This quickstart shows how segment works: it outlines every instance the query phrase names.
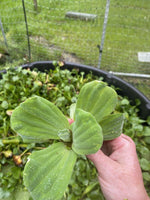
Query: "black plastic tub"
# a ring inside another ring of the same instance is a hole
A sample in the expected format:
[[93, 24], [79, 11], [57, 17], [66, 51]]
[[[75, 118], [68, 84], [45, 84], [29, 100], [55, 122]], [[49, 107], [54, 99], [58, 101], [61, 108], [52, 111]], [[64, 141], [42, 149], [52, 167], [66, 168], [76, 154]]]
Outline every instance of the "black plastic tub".
[[[133, 103], [134, 105], [135, 99], [139, 99], [141, 103], [139, 106], [139, 115], [142, 119], [146, 119], [149, 115], [150, 117], [150, 101], [147, 97], [134, 87], [130, 84], [123, 80], [105, 71], [89, 66], [79, 64], [69, 63], [65, 63], [63, 67], [60, 68], [62, 69], [66, 69], [71, 70], [75, 68], [79, 70], [80, 72], [82, 71], [86, 73], [92, 72], [93, 74], [103, 78], [104, 81], [108, 83], [108, 85], [113, 85], [117, 88], [121, 88], [117, 91], [118, 93], [118, 94], [124, 97], [125, 96], [127, 96]], [[40, 71], [44, 72], [46, 70], [53, 69], [55, 68], [52, 61], [37, 61], [39, 62], [35, 62], [21, 66], [24, 68], [30, 68], [31, 70], [35, 68], [36, 68]]]
[[[122, 96], [125, 97], [125, 96], [129, 98], [129, 100], [133, 100], [132, 101], [133, 106], [136, 99], [139, 99], [141, 103], [139, 106], [139, 114], [140, 118], [145, 119], [147, 119], [148, 116], [150, 116], [150, 100], [142, 93], [133, 86], [125, 81], [105, 71], [89, 66], [79, 64], [71, 63], [65, 63], [63, 67], [60, 68], [62, 69], [66, 69], [71, 70], [75, 68], [79, 70], [79, 72], [83, 71], [86, 75], [87, 74], [90, 72], [94, 73], [92, 74], [101, 77], [103, 77], [103, 80], [109, 84], [107, 85], [113, 85], [117, 88], [119, 88], [119, 90], [117, 90], [117, 93]], [[35, 68], [42, 72], [44, 72], [47, 70], [53, 69], [56, 67], [53, 65], [53, 61], [37, 61], [39, 62], [35, 62], [28, 64], [26, 64], [21, 67], [25, 68], [29, 68], [32, 70]], [[0, 79], [2, 73], [6, 73], [6, 70], [2, 70], [4, 71], [0, 71]]]

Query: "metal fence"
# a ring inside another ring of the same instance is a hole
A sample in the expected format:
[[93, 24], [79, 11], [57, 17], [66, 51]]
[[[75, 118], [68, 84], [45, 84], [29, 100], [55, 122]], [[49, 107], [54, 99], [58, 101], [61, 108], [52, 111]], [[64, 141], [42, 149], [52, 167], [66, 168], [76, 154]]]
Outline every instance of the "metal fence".
[[[104, 70], [116, 72], [130, 73], [131, 74], [125, 78], [130, 82], [136, 85], [145, 85], [150, 86], [150, 81], [148, 80], [150, 72], [150, 63], [149, 59], [150, 45], [150, 2], [146, 0], [60, 0], [0, 0], [0, 64], [3, 65], [10, 62], [16, 62], [19, 64], [41, 60], [59, 60], [90, 65], [96, 67], [100, 67]], [[135, 74], [139, 74], [135, 79], [127, 78]], [[136, 79], [141, 76], [142, 82]], [[147, 74], [144, 78], [143, 74]]]

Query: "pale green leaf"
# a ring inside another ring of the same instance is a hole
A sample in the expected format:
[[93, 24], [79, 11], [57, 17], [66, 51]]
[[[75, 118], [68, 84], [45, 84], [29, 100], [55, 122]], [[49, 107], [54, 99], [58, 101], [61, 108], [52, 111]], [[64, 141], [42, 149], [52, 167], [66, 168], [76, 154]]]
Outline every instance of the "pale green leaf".
[[85, 190], [82, 195], [82, 197], [86, 195], [88, 193], [92, 191], [95, 186], [99, 184], [98, 182], [95, 182], [87, 186]]
[[146, 172], [143, 172], [142, 175], [143, 175], [143, 179], [149, 182], [150, 182], [150, 173]]
[[25, 185], [29, 191], [34, 200], [60, 200], [64, 193], [65, 189], [66, 189], [71, 177], [74, 165], [76, 161], [77, 156], [75, 153], [62, 143], [57, 143], [53, 144], [49, 147], [43, 150], [35, 152], [32, 153], [25, 167], [24, 174], [24, 181]]
[[142, 158], [138, 161], [140, 162], [140, 167], [141, 165], [142, 170], [149, 171], [150, 171], [150, 162], [144, 158]]
[[31, 200], [29, 192], [25, 189], [23, 189], [25, 188], [20, 186], [22, 185], [18, 185], [13, 192], [8, 198], [0, 199], [3, 200]]
[[124, 118], [123, 114], [119, 113], [115, 114], [112, 114], [105, 117], [104, 117], [102, 121], [100, 121], [100, 122], [101, 128], [102, 126], [104, 140], [111, 140], [121, 135], [123, 127], [124, 119]]
[[58, 131], [62, 130], [66, 128], [69, 128], [69, 123], [67, 119], [62, 113], [54, 104], [43, 98], [38, 96], [36, 96], [30, 98], [23, 103], [22, 103], [14, 110], [12, 115], [11, 118], [11, 128], [16, 132], [22, 137], [24, 141], [35, 142], [40, 142], [44, 141], [48, 139], [59, 139], [58, 135]]
[[70, 108], [70, 118], [73, 119], [74, 119], [74, 116], [76, 107], [76, 103], [75, 103], [71, 105]]
[[108, 86], [104, 82], [95, 80], [84, 85], [81, 90], [78, 98], [76, 108], [79, 108], [88, 112], [92, 113], [98, 122], [100, 122], [103, 117], [109, 115], [115, 109], [117, 102], [117, 94], [115, 91], [115, 90]]
[[65, 129], [60, 131], [59, 130], [58, 135], [59, 137], [62, 141], [67, 142], [71, 142], [72, 139], [72, 135], [71, 130], [67, 129]]
[[86, 155], [94, 153], [98, 151], [102, 145], [103, 141], [103, 137], [102, 130], [100, 126], [97, 122], [96, 120], [91, 113], [89, 113], [80, 109], [77, 109], [75, 115], [75, 121], [72, 125], [73, 141], [72, 148], [77, 154]]
[[142, 130], [142, 135], [145, 136], [149, 136], [150, 138], [150, 127], [146, 126], [145, 125], [143, 132]]

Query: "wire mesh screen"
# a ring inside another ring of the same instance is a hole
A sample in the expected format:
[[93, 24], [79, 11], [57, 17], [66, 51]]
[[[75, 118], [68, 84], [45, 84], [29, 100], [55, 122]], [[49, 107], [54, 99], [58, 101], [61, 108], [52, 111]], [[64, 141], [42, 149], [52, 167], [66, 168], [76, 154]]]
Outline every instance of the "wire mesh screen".
[[[101, 69], [109, 71], [145, 74], [150, 74], [150, 61], [140, 61], [138, 56], [140, 52], [150, 52], [150, 3], [146, 0], [110, 0], [109, 11], [106, 33], [107, 34], [103, 35], [103, 32], [106, 7], [107, 0], [21, 0], [0, 0], [0, 20], [1, 24], [0, 29], [0, 64], [4, 65], [11, 62], [19, 64], [41, 60], [59, 60], [90, 65], [96, 67], [98, 66], [99, 55], [102, 42], [102, 37], [105, 35], [104, 45], [101, 52], [102, 56], [101, 65]], [[127, 81], [137, 84], [135, 80], [127, 79]], [[150, 86], [150, 81], [146, 81], [147, 88]], [[138, 84], [139, 85], [144, 84], [139, 79]], [[23, 7], [23, 1], [24, 3], [24, 10]]]
[[10, 62], [20, 60], [21, 63], [25, 61], [27, 54], [28, 49], [26, 41], [27, 36], [26, 35], [26, 31], [23, 12], [22, 3], [19, 1], [13, 1], [7, 0], [3, 1], [1, 0], [0, 3], [0, 17], [1, 23], [0, 30], [0, 53], [1, 55], [0, 64], [5, 64], [6, 62]]
[[[62, 60], [81, 63], [88, 64], [96, 66], [98, 62], [99, 50], [98, 46], [100, 42], [102, 31], [104, 17], [105, 7], [105, 0], [101, 1], [82, 0], [50, 0], [52, 1], [47, 0], [39, 1], [33, 0], [25, 1], [25, 6], [28, 23], [29, 32], [30, 36], [31, 54], [31, 61], [40, 60], [62, 59]], [[7, 36], [7, 29], [5, 26], [14, 26], [11, 35], [17, 42], [21, 40], [21, 45], [27, 45], [26, 41], [22, 37], [26, 35], [25, 27], [23, 19], [22, 1], [13, 1], [7, 0], [2, 3], [1, 10], [1, 15], [5, 17], [7, 14], [7, 19], [1, 18], [7, 23], [3, 23], [5, 30]], [[68, 12], [77, 12], [83, 14], [93, 14], [97, 16], [93, 19], [80, 16], [73, 18], [67, 15]], [[13, 7], [8, 5], [12, 3]], [[6, 13], [4, 14], [3, 7]]]
[[[26, 8], [29, 21], [29, 30], [33, 33], [30, 37], [31, 45], [35, 51], [43, 49], [44, 59], [58, 59], [78, 63], [88, 64], [96, 66], [98, 61], [98, 57], [99, 53], [97, 45], [100, 43], [100, 36], [102, 31], [103, 21], [105, 9], [105, 1], [99, 1], [99, 3], [96, 1], [85, 0], [71, 1], [66, 0], [52, 1], [44, 0], [42, 1], [37, 1], [37, 7], [34, 1], [26, 1]], [[96, 14], [96, 18], [92, 19], [84, 18], [80, 15], [80, 13]], [[79, 13], [79, 16], [69, 16], [67, 12], [72, 12]], [[42, 54], [40, 57], [36, 57], [36, 61], [42, 58]]]
[[106, 69], [116, 71], [142, 73], [150, 73], [150, 63], [142, 62], [138, 61], [138, 52], [150, 52], [150, 2], [143, 0], [132, 0], [120, 1], [112, 0], [110, 4], [109, 20], [108, 20], [106, 36], [103, 52], [102, 66]]

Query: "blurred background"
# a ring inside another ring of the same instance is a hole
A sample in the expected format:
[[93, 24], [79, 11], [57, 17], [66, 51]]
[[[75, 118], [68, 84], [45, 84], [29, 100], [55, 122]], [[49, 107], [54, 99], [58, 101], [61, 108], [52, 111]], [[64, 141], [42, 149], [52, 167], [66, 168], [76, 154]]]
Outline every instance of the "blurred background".
[[60, 60], [66, 62], [70, 62], [88, 65], [99, 68], [106, 71], [110, 71], [133, 85], [150, 98], [150, 13], [150, 2], [146, 0], [60, 0], [0, 0], [0, 69], [13, 66], [18, 66], [30, 62], [45, 60]]

